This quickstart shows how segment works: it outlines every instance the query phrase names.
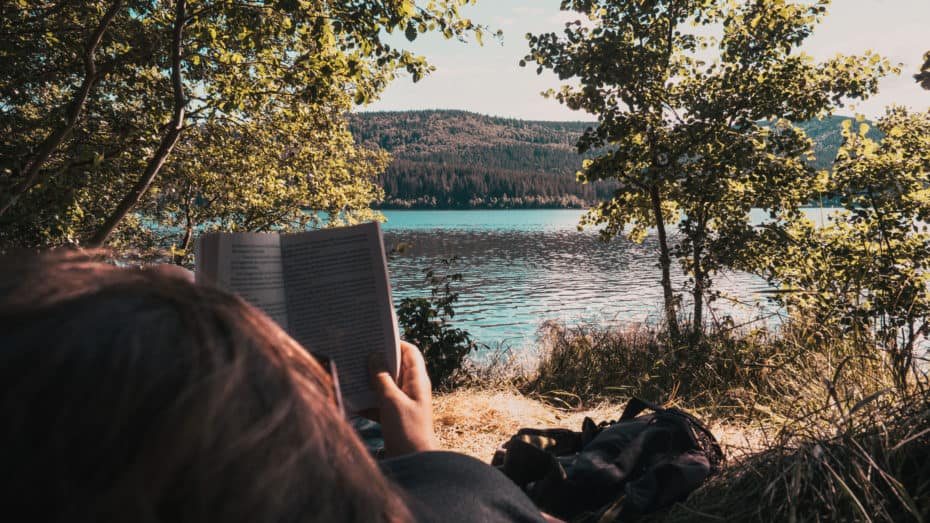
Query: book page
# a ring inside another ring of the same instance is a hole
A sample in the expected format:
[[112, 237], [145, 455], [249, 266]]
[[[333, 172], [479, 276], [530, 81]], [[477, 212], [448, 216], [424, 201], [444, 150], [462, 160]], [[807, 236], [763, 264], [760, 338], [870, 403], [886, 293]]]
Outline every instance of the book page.
[[377, 405], [369, 383], [368, 358], [370, 353], [382, 352], [396, 378], [399, 362], [399, 338], [391, 298], [384, 249], [379, 225], [375, 222], [358, 226], [321, 230], [282, 237], [283, 271], [287, 288], [288, 332], [309, 351], [320, 353], [335, 361], [344, 400], [350, 412]]
[[286, 330], [288, 322], [282, 264], [280, 235], [272, 233], [216, 233], [202, 236], [198, 241], [195, 255], [196, 265], [196, 282], [210, 284], [238, 295], [270, 317]]

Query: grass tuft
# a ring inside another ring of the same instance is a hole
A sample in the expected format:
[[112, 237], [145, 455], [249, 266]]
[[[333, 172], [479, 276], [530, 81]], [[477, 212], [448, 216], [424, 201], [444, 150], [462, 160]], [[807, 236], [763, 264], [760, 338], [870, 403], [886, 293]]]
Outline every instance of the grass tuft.
[[666, 513], [652, 516], [651, 520], [665, 522], [722, 520], [731, 521], [865, 521], [886, 522], [927, 521], [930, 517], [930, 403], [925, 393], [899, 399], [896, 405], [870, 410], [869, 414], [846, 413], [838, 417], [854, 416], [854, 420], [833, 426], [832, 435], [822, 420], [800, 420], [782, 429], [777, 440], [766, 449], [727, 469], [696, 492], [685, 503], [676, 506]]
[[620, 327], [573, 326], [548, 321], [540, 330], [540, 349], [535, 370], [509, 356], [470, 371], [470, 387], [436, 397], [437, 429], [444, 446], [488, 460], [496, 447], [521, 427], [561, 427], [578, 430], [585, 415], [598, 421], [616, 419], [631, 395], [689, 410], [707, 423], [728, 455], [728, 467], [681, 504], [649, 517], [648, 521], [864, 521], [889, 522], [930, 520], [930, 391], [924, 362], [915, 367], [911, 381], [904, 387], [893, 379], [893, 364], [882, 350], [819, 326], [795, 320], [784, 322], [778, 330], [708, 327], [696, 344], [673, 343], [660, 327], [639, 324]]

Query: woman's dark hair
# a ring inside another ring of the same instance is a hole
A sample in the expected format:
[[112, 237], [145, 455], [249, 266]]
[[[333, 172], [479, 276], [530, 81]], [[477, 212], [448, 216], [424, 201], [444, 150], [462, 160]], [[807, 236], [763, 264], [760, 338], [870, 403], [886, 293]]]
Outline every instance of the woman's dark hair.
[[0, 473], [6, 479], [0, 489], [4, 513], [25, 521], [139, 521], [206, 522], [403, 521], [411, 519], [408, 511], [334, 405], [331, 382], [322, 367], [266, 316], [237, 297], [159, 271], [114, 267], [77, 254], [31, 256], [17, 255], [0, 258]]

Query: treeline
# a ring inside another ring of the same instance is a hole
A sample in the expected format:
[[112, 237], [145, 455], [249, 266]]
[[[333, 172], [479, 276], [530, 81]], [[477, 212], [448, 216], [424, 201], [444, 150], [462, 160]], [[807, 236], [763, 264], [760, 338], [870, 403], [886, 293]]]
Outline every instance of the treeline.
[[[581, 208], [610, 197], [615, 186], [609, 183], [579, 184], [575, 177], [585, 157], [577, 154], [575, 144], [586, 128], [597, 125], [593, 122], [561, 122], [529, 121], [480, 115], [463, 111], [430, 110], [422, 111], [356, 113], [350, 119], [350, 129], [359, 146], [388, 151], [394, 160], [379, 178], [386, 197], [377, 206], [383, 208]], [[813, 166], [818, 169], [829, 168], [842, 142], [841, 122], [849, 117], [834, 116], [804, 123], [800, 126], [815, 142]], [[878, 139], [877, 131], [872, 130], [869, 135]]]
[[600, 183], [583, 185], [575, 181], [573, 176], [558, 176], [542, 172], [514, 170], [473, 165], [395, 160], [380, 180], [386, 195], [382, 207], [387, 208], [583, 208], [600, 199], [609, 198], [612, 189], [610, 184]]

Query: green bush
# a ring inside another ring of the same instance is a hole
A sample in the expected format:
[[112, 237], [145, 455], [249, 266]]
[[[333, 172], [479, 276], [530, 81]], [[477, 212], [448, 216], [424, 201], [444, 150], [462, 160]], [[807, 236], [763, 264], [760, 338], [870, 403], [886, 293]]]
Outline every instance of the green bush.
[[756, 258], [744, 268], [758, 272], [781, 289], [775, 299], [799, 316], [803, 315], [830, 329], [842, 329], [847, 337], [862, 339], [860, 345], [873, 347], [873, 356], [886, 359], [893, 370], [897, 387], [906, 390], [911, 376], [917, 370], [921, 342], [930, 332], [930, 233], [926, 226], [930, 213], [930, 112], [916, 113], [898, 107], [892, 108], [876, 124], [883, 137], [879, 140], [872, 139], [869, 124], [845, 121], [842, 129], [843, 143], [825, 187], [826, 193], [834, 196], [842, 211], [833, 213], [822, 227], [806, 219], [783, 229], [768, 224], [761, 229], [768, 246], [757, 249], [752, 245], [740, 251], [748, 261]]
[[478, 346], [466, 330], [451, 326], [449, 322], [455, 316], [454, 305], [458, 300], [460, 294], [454, 288], [454, 284], [462, 280], [461, 274], [453, 272], [457, 258], [441, 260], [441, 269], [430, 268], [426, 272], [425, 280], [431, 289], [430, 296], [426, 298], [406, 298], [401, 300], [398, 310], [398, 322], [405, 340], [417, 345], [423, 353], [428, 373], [431, 379], [434, 389], [449, 389], [454, 387], [460, 380], [467, 355]]

